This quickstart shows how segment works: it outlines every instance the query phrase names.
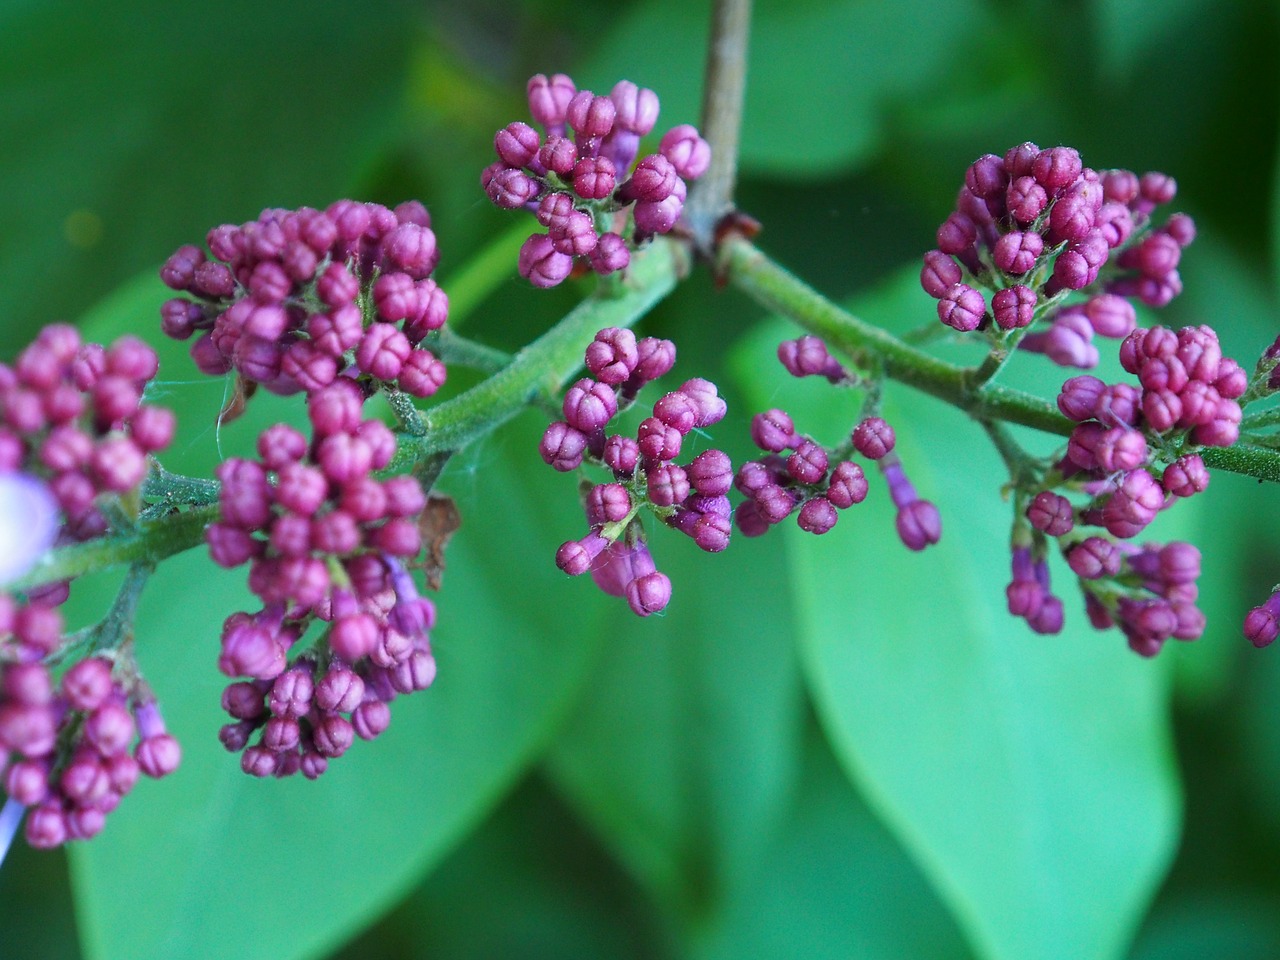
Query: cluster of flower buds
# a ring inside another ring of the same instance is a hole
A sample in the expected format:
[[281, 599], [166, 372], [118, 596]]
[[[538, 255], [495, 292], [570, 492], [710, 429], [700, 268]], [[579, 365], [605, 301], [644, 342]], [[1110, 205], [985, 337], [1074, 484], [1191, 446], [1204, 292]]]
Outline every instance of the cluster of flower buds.
[[[371, 740], [389, 724], [389, 704], [397, 695], [427, 688], [436, 672], [428, 634], [436, 619], [433, 603], [419, 594], [404, 564], [422, 548], [417, 521], [427, 502], [419, 482], [408, 474], [379, 480], [371, 474], [388, 466], [397, 448], [393, 432], [378, 420], [362, 420], [364, 393], [358, 381], [343, 376], [308, 397], [313, 440], [282, 423], [269, 427], [258, 439], [259, 460], [229, 459], [220, 466], [220, 520], [206, 529], [212, 559], [226, 568], [250, 563], [249, 586], [265, 605], [259, 613], [234, 612], [224, 623], [219, 667], [227, 676], [248, 678], [227, 686], [222, 704], [234, 720], [220, 734], [227, 749], [242, 752], [242, 769], [256, 776], [303, 774], [314, 779], [358, 737]], [[316, 623], [327, 625], [310, 643], [303, 638]]]
[[1105, 629], [1118, 625], [1126, 637], [1131, 649], [1142, 656], [1153, 657], [1168, 639], [1193, 640], [1202, 635], [1206, 619], [1196, 605], [1201, 562], [1200, 550], [1188, 543], [1146, 544], [1140, 547], [1125, 543], [1117, 544], [1105, 537], [1091, 536], [1064, 546], [1064, 554], [1071, 569], [1082, 580], [1088, 617], [1095, 628]]
[[[158, 779], [176, 770], [182, 756], [178, 743], [167, 731], [153, 698], [144, 693], [131, 693], [128, 685], [113, 675], [112, 661], [97, 656], [75, 662], [55, 683], [47, 667], [36, 659], [6, 663], [0, 675], [0, 748], [6, 755], [3, 784], [11, 803], [27, 808], [25, 835], [30, 846], [51, 849], [69, 840], [91, 838], [102, 830], [105, 818], [134, 786], [140, 773]], [[8, 601], [0, 605], [0, 629], [11, 631], [20, 649], [54, 651], [60, 639], [61, 621], [56, 610], [45, 607], [16, 607]]]
[[84, 540], [102, 535], [110, 525], [99, 505], [106, 498], [129, 495], [140, 486], [147, 472], [147, 456], [169, 446], [176, 422], [171, 410], [141, 403], [144, 388], [159, 369], [155, 352], [138, 338], [122, 337], [109, 347], [82, 342], [77, 330], [67, 324], [46, 326], [10, 367], [0, 363], [0, 474], [21, 473], [40, 479], [51, 493], [64, 520], [59, 535], [63, 540]]
[[[792, 417], [784, 410], [772, 409], [752, 417], [751, 439], [767, 456], [740, 464], [733, 483], [747, 498], [736, 508], [735, 521], [745, 536], [759, 536], [795, 512], [800, 529], [820, 535], [835, 527], [839, 511], [864, 500], [869, 489], [862, 467], [848, 457], [854, 451], [879, 464], [898, 512], [896, 523], [899, 536], [910, 549], [919, 550], [941, 538], [940, 518], [934, 504], [919, 498], [893, 450], [896, 438], [892, 427], [880, 417], [867, 417], [853, 429], [848, 446], [832, 451], [796, 431]], [[780, 343], [777, 353], [780, 362], [793, 377], [822, 376], [835, 385], [855, 385], [859, 380], [831, 355], [822, 340], [811, 335]]]
[[[1057, 400], [1060, 411], [1079, 424], [1072, 432], [1063, 465], [1064, 474], [1092, 478], [1096, 504], [1082, 515], [1086, 522], [1099, 524], [1119, 538], [1136, 536], [1166, 504], [1168, 497], [1188, 497], [1206, 488], [1209, 475], [1198, 453], [1184, 451], [1187, 445], [1230, 447], [1237, 439], [1242, 410], [1237, 402], [1248, 386], [1247, 374], [1234, 360], [1222, 356], [1216, 334], [1209, 327], [1187, 327], [1177, 332], [1160, 327], [1134, 330], [1120, 346], [1122, 367], [1138, 377], [1139, 385], [1107, 384], [1088, 374], [1067, 379]], [[1157, 480], [1147, 468], [1153, 460], [1165, 459], [1166, 450], [1176, 452]]]
[[586, 350], [585, 363], [592, 376], [580, 379], [567, 389], [563, 403], [564, 420], [553, 422], [546, 430], [539, 448], [544, 461], [559, 471], [574, 470], [586, 460], [612, 471], [613, 482], [592, 485], [584, 498], [590, 531], [583, 539], [565, 542], [556, 553], [557, 566], [575, 576], [589, 571], [602, 591], [625, 598], [634, 612], [643, 617], [665, 608], [671, 596], [670, 580], [655, 568], [636, 514], [648, 507], [659, 519], [690, 537], [703, 551], [719, 552], [727, 548], [731, 527], [728, 493], [734, 477], [729, 457], [718, 449], [705, 449], [684, 466], [676, 463], [686, 437], [694, 431], [722, 420], [727, 408], [713, 383], [695, 378], [655, 401], [652, 415], [640, 421], [634, 437], [605, 431], [616, 415], [633, 401], [640, 387], [670, 371], [676, 357], [673, 343], [648, 337], [637, 341], [631, 330], [609, 327], [598, 332]]
[[578, 261], [602, 275], [626, 268], [632, 247], [672, 230], [681, 215], [689, 181], [703, 175], [710, 162], [710, 148], [692, 125], [679, 125], [664, 133], [657, 152], [636, 159], [641, 139], [653, 129], [660, 109], [656, 93], [621, 80], [607, 97], [577, 89], [573, 81], [562, 73], [548, 77], [538, 74], [527, 83], [531, 117], [544, 128], [545, 138], [527, 123], [515, 122], [498, 131], [493, 142], [499, 159], [483, 171], [481, 184], [493, 204], [506, 209], [526, 208], [548, 231], [531, 235], [520, 250], [519, 273], [538, 287], [553, 287], [567, 278]]
[[194, 245], [181, 246], [165, 263], [160, 276], [170, 288], [192, 295], [168, 300], [161, 309], [163, 332], [179, 340], [198, 335], [190, 350], [201, 371], [218, 376], [234, 369], [243, 380], [282, 394], [318, 390], [353, 368], [364, 378], [388, 384], [419, 398], [435, 394], [445, 379], [444, 365], [422, 343], [447, 320], [448, 298], [430, 276], [440, 258], [427, 210], [415, 200], [390, 209], [378, 204], [339, 199], [324, 211], [266, 209], [256, 221], [213, 228], [206, 239], [213, 258]]
[[[1177, 268], [1183, 248], [1194, 240], [1195, 225], [1185, 214], [1173, 214], [1159, 229], [1151, 229], [1152, 209], [1173, 199], [1177, 186], [1171, 177], [1153, 171], [1140, 177], [1128, 170], [1095, 171], [1083, 166], [1077, 150], [1062, 146], [1043, 149], [1025, 142], [999, 156], [983, 155], [969, 167], [954, 210], [937, 230], [937, 248], [926, 253], [921, 278], [923, 288], [938, 301], [939, 320], [958, 331], [1022, 329], [1041, 319], [1046, 328], [1022, 336], [1019, 347], [1043, 353], [1059, 365], [1089, 368], [1099, 361], [1094, 335], [1122, 338], [1136, 326], [1131, 296], [1150, 306], [1163, 306], [1182, 290]], [[1063, 306], [1062, 299], [1074, 293], [1076, 302]]]

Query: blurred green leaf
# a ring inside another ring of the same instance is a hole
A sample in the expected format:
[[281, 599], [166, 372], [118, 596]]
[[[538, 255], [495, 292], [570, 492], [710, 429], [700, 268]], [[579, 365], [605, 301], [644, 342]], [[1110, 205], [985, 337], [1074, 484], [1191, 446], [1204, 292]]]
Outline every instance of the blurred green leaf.
[[657, 917], [627, 876], [540, 775], [527, 778], [503, 803], [387, 920], [339, 952], [333, 960], [437, 960], [487, 960], [506, 956], [526, 960], [656, 960], [667, 955]]
[[7, 223], [38, 226], [5, 231], [0, 240], [0, 351], [11, 352], [32, 322], [43, 323], [81, 311], [125, 276], [162, 259], [181, 243], [199, 240], [212, 225], [255, 217], [263, 206], [325, 204], [353, 186], [354, 172], [385, 143], [387, 122], [399, 103], [406, 53], [416, 16], [411, 7], [389, 0], [375, 0], [355, 13], [348, 4], [333, 2], [263, 4], [234, 0], [213, 7], [142, 0], [130, 3], [61, 1], [5, 7], [0, 17], [0, 173]]
[[820, 734], [814, 729], [806, 739], [803, 773], [787, 818], [769, 848], [753, 882], [728, 904], [718, 923], [695, 953], [702, 960], [756, 960], [792, 956], [813, 960], [901, 960], [957, 960], [970, 955], [956, 927], [920, 871], [852, 789]]
[[[551, 776], [638, 879], [682, 921], [696, 924], [715, 911], [728, 889], [754, 867], [771, 824], [777, 819], [796, 772], [803, 707], [801, 680], [791, 644], [792, 615], [785, 585], [770, 549], [739, 537], [723, 555], [706, 556], [681, 534], [649, 525], [655, 562], [673, 579], [674, 596], [664, 615], [639, 620], [617, 599], [594, 625], [610, 641], [585, 690], [585, 694], [548, 757]], [[579, 583], [581, 592], [595, 589], [590, 583]]]
[[[102, 837], [74, 851], [73, 870], [84, 946], [90, 958], [173, 957], [297, 958], [322, 956], [336, 940], [350, 935], [384, 911], [481, 818], [545, 744], [582, 682], [599, 641], [592, 632], [567, 626], [561, 614], [570, 585], [550, 562], [532, 565], [519, 558], [548, 556], [577, 509], [550, 471], [526, 469], [535, 458], [540, 420], [533, 416], [463, 458], [440, 485], [458, 499], [464, 526], [450, 544], [439, 624], [432, 637], [441, 673], [432, 691], [396, 702], [391, 729], [374, 744], [358, 743], [318, 781], [258, 781], [244, 775], [218, 744], [220, 676], [215, 667], [220, 622], [235, 609], [255, 609], [244, 585], [245, 572], [217, 570], [198, 549], [163, 565], [143, 597], [137, 631], [139, 659], [186, 751], [182, 770], [164, 782], [143, 784], [112, 817]], [[150, 279], [135, 284], [86, 325], [86, 334], [104, 339], [134, 325]], [[167, 396], [182, 421], [208, 419], [208, 398], [193, 384]], [[268, 396], [253, 399], [246, 422], [235, 426], [242, 446], [265, 414], [286, 409]], [[213, 436], [202, 428], [181, 459], [200, 461], [218, 453]], [[573, 602], [589, 615], [595, 598], [575, 592]], [[520, 577], [510, 577], [503, 555], [528, 568]]]
[[[866, 503], [849, 511], [832, 533], [817, 539], [786, 524], [804, 663], [820, 717], [846, 770], [934, 882], [981, 955], [991, 958], [1117, 957], [1123, 951], [1167, 866], [1178, 836], [1179, 794], [1169, 746], [1166, 665], [1132, 656], [1118, 632], [1097, 634], [1084, 622], [1064, 564], [1056, 563], [1059, 591], [1069, 604], [1068, 626], [1059, 637], [1038, 637], [1004, 611], [1009, 511], [997, 494], [1006, 474], [976, 426], [952, 410], [891, 385], [886, 416], [898, 426], [903, 463], [924, 497], [937, 501], [943, 517], [944, 541], [920, 556], [908, 553], [893, 534], [893, 508], [879, 483]], [[833, 443], [856, 419], [856, 406], [780, 385], [782, 378], [760, 378], [760, 402], [788, 407], [801, 430]], [[900, 290], [898, 313], [909, 311], [918, 283], [914, 269], [899, 276], [861, 316], [883, 323]], [[788, 333], [778, 327], [758, 344], [757, 353]]]
[[[993, 26], [985, 7], [969, 0], [941, 5], [923, 0], [764, 0], [755, 5], [749, 58], [747, 95], [740, 159], [745, 172], [789, 179], [819, 177], [862, 163], [881, 146], [887, 132], [884, 113], [889, 106], [933, 90], [956, 64], [966, 61], [967, 48]], [[662, 127], [698, 120], [705, 46], [711, 22], [708, 6], [667, 0], [639, 3], [616, 22], [579, 72], [580, 83], [607, 89], [622, 76], [655, 89], [663, 103]], [[637, 42], [661, 23], [661, 43]]]

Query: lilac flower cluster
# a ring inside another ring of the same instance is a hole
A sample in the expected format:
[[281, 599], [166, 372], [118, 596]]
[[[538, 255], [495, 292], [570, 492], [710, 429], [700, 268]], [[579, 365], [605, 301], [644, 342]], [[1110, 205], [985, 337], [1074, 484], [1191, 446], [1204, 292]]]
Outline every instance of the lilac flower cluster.
[[[24, 834], [31, 847], [54, 848], [69, 840], [92, 838], [102, 830], [106, 817], [135, 786], [140, 773], [158, 779], [176, 770], [182, 755], [177, 741], [167, 732], [154, 698], [113, 674], [113, 662], [100, 656], [74, 663], [55, 684], [48, 667], [34, 658], [6, 664], [0, 679], [0, 749], [6, 753], [3, 784], [11, 803], [28, 808]], [[0, 605], [0, 631], [11, 632], [18, 650], [27, 654], [49, 653], [57, 649], [61, 636], [61, 618], [56, 610], [45, 607], [19, 607], [6, 598]]]
[[433, 395], [445, 380], [445, 366], [422, 343], [447, 320], [448, 298], [430, 276], [440, 258], [427, 211], [418, 201], [402, 203], [393, 210], [378, 204], [339, 199], [324, 211], [267, 209], [253, 222], [215, 227], [206, 237], [212, 258], [195, 245], [182, 246], [165, 262], [160, 275], [168, 287], [192, 295], [168, 300], [161, 310], [163, 332], [178, 340], [198, 335], [190, 354], [203, 372], [217, 376], [234, 369], [242, 379], [281, 394], [318, 390], [354, 368], [361, 377], [394, 386], [418, 398]]
[[[1019, 330], [1043, 319], [1048, 327], [1020, 337], [1019, 347], [1043, 353], [1059, 365], [1090, 368], [1099, 362], [1093, 335], [1122, 338], [1136, 326], [1132, 297], [1151, 307], [1163, 306], [1182, 290], [1177, 269], [1182, 251], [1196, 236], [1193, 221], [1184, 214], [1173, 214], [1159, 229], [1151, 229], [1152, 209], [1173, 199], [1177, 186], [1171, 177], [1153, 172], [1139, 176], [1128, 170], [1096, 171], [1083, 166], [1077, 150], [1062, 146], [1043, 149], [1025, 142], [1007, 151], [1003, 157], [986, 154], [969, 166], [955, 208], [937, 231], [937, 248], [926, 253], [921, 278], [924, 289], [937, 300], [941, 322], [961, 332], [994, 328], [999, 331]], [[1063, 306], [1062, 300], [1073, 293], [1077, 302]]]
[[59, 536], [66, 541], [91, 539], [106, 532], [110, 524], [100, 505], [105, 499], [129, 494], [140, 486], [146, 474], [148, 456], [170, 445], [176, 422], [171, 410], [141, 403], [144, 389], [159, 369], [155, 352], [140, 340], [126, 335], [109, 346], [83, 342], [73, 326], [57, 324], [45, 327], [20, 354], [12, 367], [0, 363], [0, 474], [19, 472], [41, 479], [55, 500], [64, 520]]
[[[1039, 632], [1056, 632], [1062, 624], [1061, 603], [1051, 594], [1044, 556], [1046, 537], [1056, 537], [1072, 571], [1080, 578], [1091, 622], [1100, 627], [1119, 625], [1135, 652], [1152, 657], [1168, 638], [1194, 640], [1203, 630], [1204, 618], [1195, 606], [1200, 553], [1187, 543], [1143, 546], [1115, 543], [1139, 535], [1163, 508], [1206, 489], [1210, 477], [1196, 447], [1232, 445], [1237, 438], [1241, 412], [1237, 399], [1247, 390], [1248, 378], [1236, 362], [1222, 355], [1216, 334], [1208, 327], [1186, 327], [1176, 333], [1160, 326], [1132, 331], [1119, 347], [1122, 366], [1138, 378], [1138, 385], [1108, 384], [1087, 374], [1067, 379], [1057, 400], [1060, 411], [1077, 423], [1050, 488], [1038, 491], [1026, 506], [1025, 517], [1033, 531], [1028, 537], [1015, 534], [1013, 579], [1007, 591], [1010, 613], [1023, 617]], [[1079, 508], [1052, 487], [1089, 494], [1091, 501]], [[1077, 526], [1102, 526], [1110, 536], [1076, 534]]]
[[[848, 446], [832, 451], [796, 431], [793, 419], [782, 409], [772, 409], [752, 417], [751, 440], [768, 455], [741, 463], [733, 483], [747, 498], [736, 508], [735, 521], [745, 536], [759, 536], [795, 512], [800, 529], [820, 535], [835, 527], [839, 510], [864, 501], [869, 487], [861, 466], [848, 457], [854, 451], [879, 464], [898, 512], [895, 525], [901, 539], [911, 550], [920, 550], [940, 539], [941, 519], [934, 504], [918, 496], [894, 450], [896, 433], [884, 419], [874, 416], [865, 418], [852, 430]], [[821, 376], [833, 384], [853, 384], [857, 380], [831, 355], [820, 338], [808, 336], [779, 344], [778, 358], [794, 377]]]
[[528, 82], [528, 102], [532, 118], [545, 129], [545, 138], [527, 123], [513, 122], [495, 134], [494, 145], [499, 159], [483, 171], [481, 185], [492, 202], [503, 209], [528, 209], [548, 232], [531, 234], [519, 254], [519, 273], [537, 287], [553, 287], [567, 278], [578, 261], [603, 276], [627, 267], [631, 249], [658, 234], [670, 233], [679, 219], [687, 193], [687, 183], [707, 171], [711, 149], [691, 125], [680, 125], [664, 133], [657, 150], [636, 160], [641, 139], [653, 129], [660, 109], [656, 93], [621, 80], [606, 97], [578, 89], [568, 75], [536, 75]]
[[[123, 337], [108, 347], [83, 341], [73, 326], [57, 324], [45, 327], [11, 366], [0, 364], [0, 475], [3, 479], [5, 580], [19, 578], [42, 551], [55, 544], [91, 540], [109, 533], [117, 517], [133, 516], [150, 455], [169, 446], [176, 422], [170, 410], [142, 404], [143, 390], [159, 369], [155, 351], [134, 337]], [[158, 778], [176, 769], [181, 754], [176, 741], [166, 732], [153, 698], [137, 678], [126, 655], [113, 676], [113, 662], [100, 657], [79, 660], [55, 683], [48, 664], [67, 654], [60, 606], [69, 596], [70, 582], [66, 581], [0, 596], [0, 764], [11, 809], [30, 808], [24, 832], [32, 846], [49, 847], [95, 835], [141, 773]], [[6, 827], [17, 828], [17, 817], [6, 819]], [[138, 733], [141, 737], [131, 756], [129, 749]]]
[[[1107, 384], [1088, 374], [1067, 379], [1057, 400], [1060, 411], [1079, 424], [1071, 433], [1064, 469], [1071, 476], [1084, 475], [1095, 481], [1096, 506], [1086, 511], [1087, 521], [1098, 523], [1119, 538], [1136, 536], [1166, 504], [1166, 497], [1187, 497], [1204, 490], [1209, 478], [1199, 454], [1187, 452], [1172, 458], [1167, 454], [1193, 446], [1231, 446], [1237, 439], [1242, 413], [1237, 400], [1248, 387], [1247, 373], [1232, 359], [1223, 357], [1216, 334], [1209, 326], [1187, 327], [1177, 332], [1159, 326], [1133, 331], [1120, 346], [1121, 366], [1138, 377], [1139, 385]], [[1171, 459], [1158, 480], [1146, 468], [1152, 460]]]
[[428, 635], [435, 622], [434, 604], [419, 595], [405, 563], [422, 549], [417, 521], [427, 502], [419, 482], [408, 474], [378, 480], [371, 474], [388, 466], [397, 448], [393, 432], [378, 420], [362, 420], [364, 393], [357, 381], [342, 377], [308, 397], [313, 440], [282, 423], [266, 429], [257, 440], [260, 460], [230, 459], [221, 464], [220, 520], [206, 529], [212, 559], [224, 568], [250, 563], [249, 587], [264, 603], [260, 612], [235, 612], [224, 623], [219, 668], [230, 677], [245, 677], [225, 688], [222, 705], [235, 721], [222, 728], [221, 739], [230, 752], [242, 751], [242, 769], [255, 776], [303, 774], [313, 780], [352, 745], [354, 738], [373, 739], [388, 726], [392, 699], [431, 686], [436, 670]]
[[599, 331], [585, 353], [586, 367], [594, 377], [584, 377], [568, 387], [563, 402], [564, 420], [551, 423], [541, 440], [540, 455], [556, 471], [576, 470], [585, 460], [611, 470], [614, 482], [591, 485], [584, 502], [590, 531], [582, 539], [565, 542], [556, 553], [557, 566], [575, 576], [590, 571], [596, 584], [608, 594], [625, 597], [636, 615], [647, 616], [665, 608], [672, 592], [669, 578], [657, 570], [645, 542], [637, 513], [646, 506], [662, 521], [690, 537], [703, 551], [720, 552], [727, 547], [731, 529], [728, 493], [734, 477], [729, 456], [717, 449], [704, 450], [685, 465], [675, 463], [690, 432], [720, 422], [727, 409], [714, 384], [694, 378], [655, 401], [652, 415], [640, 421], [634, 437], [605, 431], [615, 416], [633, 402], [640, 387], [669, 372], [676, 358], [672, 342], [648, 337], [637, 341], [630, 329], [608, 328]]

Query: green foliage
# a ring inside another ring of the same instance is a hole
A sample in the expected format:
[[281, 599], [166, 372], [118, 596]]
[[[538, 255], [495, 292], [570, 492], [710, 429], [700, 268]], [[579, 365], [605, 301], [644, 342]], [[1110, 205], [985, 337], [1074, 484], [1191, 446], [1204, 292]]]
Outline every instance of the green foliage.
[[[530, 414], [455, 459], [440, 482], [464, 513], [439, 596], [437, 687], [396, 705], [388, 733], [339, 760], [318, 783], [250, 781], [218, 744], [217, 632], [225, 615], [247, 602], [242, 573], [217, 570], [197, 550], [162, 568], [142, 601], [137, 652], [186, 754], [175, 778], [140, 784], [93, 843], [72, 848], [70, 890], [61, 857], [16, 850], [0, 873], [0, 953], [107, 960], [182, 957], [630, 957], [1089, 958], [1273, 957], [1279, 948], [1280, 744], [1274, 721], [1280, 666], [1239, 638], [1239, 619], [1280, 577], [1273, 490], [1230, 476], [1167, 519], [1205, 549], [1206, 637], [1146, 662], [1084, 626], [1065, 566], [1053, 568], [1071, 625], [1060, 637], [1038, 638], [1002, 612], [1009, 507], [998, 495], [1003, 473], [973, 426], [935, 403], [892, 388], [888, 400], [914, 480], [943, 509], [944, 543], [917, 556], [897, 544], [882, 484], [822, 539], [783, 530], [706, 557], [675, 532], [651, 529], [654, 556], [676, 586], [669, 613], [643, 621], [550, 564], [556, 545], [583, 530], [572, 480], [547, 471], [532, 452], [545, 414]], [[271, 205], [322, 204], [344, 193], [393, 202], [416, 194], [433, 208], [445, 282], [468, 269], [467, 253], [516, 223], [486, 205], [476, 186], [496, 126], [524, 115], [519, 86], [528, 72], [565, 70], [599, 90], [625, 75], [660, 92], [664, 125], [697, 119], [708, 10], [676, 1], [451, 5], [222, 3], [217, 7], [134, 4], [8, 4], [0, 15], [0, 188], [8, 218], [0, 243], [0, 354], [6, 359], [43, 322], [78, 315], [95, 337], [136, 331], [162, 347], [161, 391], [183, 420], [170, 465], [205, 474], [273, 418], [301, 417], [290, 402], [258, 397], [244, 422], [213, 428], [226, 385], [196, 375], [181, 344], [158, 343], [156, 266], [177, 245]], [[857, 291], [864, 317], [900, 331], [932, 322], [932, 307], [909, 280], [972, 157], [1026, 138], [1079, 145], [1090, 165], [1168, 169], [1202, 230], [1182, 265], [1187, 292], [1156, 320], [1215, 325], [1228, 352], [1246, 363], [1277, 334], [1277, 16], [1273, 5], [1243, 3], [903, 4], [880, 0], [758, 2], [742, 153], [742, 202], [765, 226], [760, 245], [837, 300]], [[856, 415], [851, 398], [781, 378], [769, 352], [784, 329], [698, 275], [646, 320], [644, 330], [678, 340], [678, 375], [722, 378], [732, 409], [704, 442], [749, 456], [742, 424], [762, 406], [788, 406], [806, 429], [834, 441]], [[491, 264], [469, 273], [467, 334], [513, 350], [548, 328], [589, 286], [534, 292]], [[110, 576], [76, 586], [73, 614], [89, 618], [115, 585]], [[1030, 358], [1012, 382], [1051, 395], [1061, 374]], [[869, 281], [901, 266], [907, 279], [868, 294]]]

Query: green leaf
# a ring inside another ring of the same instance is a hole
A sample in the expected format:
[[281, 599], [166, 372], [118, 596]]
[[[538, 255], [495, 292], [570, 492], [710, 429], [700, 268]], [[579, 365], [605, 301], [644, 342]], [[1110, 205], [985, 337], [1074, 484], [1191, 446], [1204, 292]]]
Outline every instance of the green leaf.
[[399, 103], [406, 53], [417, 13], [401, 3], [374, 0], [355, 14], [343, 4], [265, 4], [231, 0], [214, 7], [145, 1], [128, 3], [62, 1], [8, 6], [0, 14], [0, 173], [7, 221], [24, 226], [0, 241], [0, 351], [11, 353], [30, 326], [80, 312], [121, 278], [161, 260], [182, 242], [199, 242], [212, 225], [255, 217], [264, 206], [326, 204], [353, 186], [356, 171], [385, 143], [389, 119]]
[[817, 730], [806, 738], [802, 777], [783, 826], [775, 836], [755, 878], [726, 907], [715, 928], [696, 952], [700, 960], [745, 960], [797, 956], [812, 960], [901, 960], [957, 960], [970, 955], [957, 928], [920, 871], [852, 789]]
[[755, 865], [769, 826], [776, 820], [794, 777], [803, 711], [801, 680], [791, 645], [792, 617], [785, 586], [770, 547], [738, 537], [724, 554], [706, 556], [681, 534], [650, 526], [650, 544], [657, 564], [674, 582], [673, 598], [664, 615], [639, 620], [617, 599], [595, 624], [610, 640], [582, 699], [549, 757], [549, 769], [556, 783], [645, 887], [685, 922], [696, 922], [712, 913], [727, 890]]
[[[943, 516], [944, 541], [921, 555], [909, 554], [893, 533], [893, 509], [881, 484], [873, 483], [869, 501], [848, 511], [834, 531], [818, 539], [786, 524], [805, 669], [820, 718], [845, 769], [936, 885], [980, 954], [993, 960], [1119, 956], [1167, 867], [1178, 834], [1179, 798], [1168, 729], [1166, 664], [1134, 657], [1117, 632], [1097, 634], [1083, 620], [1066, 565], [1055, 563], [1054, 574], [1069, 610], [1067, 628], [1057, 637], [1038, 637], [1004, 611], [1010, 511], [998, 495], [1006, 474], [976, 425], [937, 403], [890, 384], [886, 416], [897, 425], [901, 458], [922, 495], [937, 502]], [[856, 405], [786, 387], [780, 379], [762, 378], [759, 403], [790, 408], [800, 430], [835, 443], [857, 418]], [[912, 270], [890, 288], [911, 298]], [[868, 308], [860, 314], [876, 322], [893, 315]], [[755, 353], [790, 333], [775, 329]]]
[[[748, 62], [746, 103], [740, 161], [745, 172], [788, 178], [822, 176], [863, 163], [879, 149], [886, 135], [886, 109], [935, 88], [991, 25], [983, 7], [968, 0], [941, 5], [923, 0], [861, 2], [857, 0], [766, 0], [755, 5]], [[581, 83], [607, 89], [622, 76], [655, 89], [663, 103], [661, 130], [680, 122], [697, 122], [710, 15], [706, 6], [669, 0], [653, 0], [635, 5], [617, 21], [580, 72]], [[636, 38], [650, 34], [654, 24], [662, 24], [662, 43], [638, 43]]]
[[655, 916], [618, 865], [541, 776], [528, 777], [476, 832], [472, 833], [390, 917], [338, 953], [333, 960], [367, 960], [371, 957], [477, 960], [514, 956], [524, 960], [658, 960], [669, 955]]

